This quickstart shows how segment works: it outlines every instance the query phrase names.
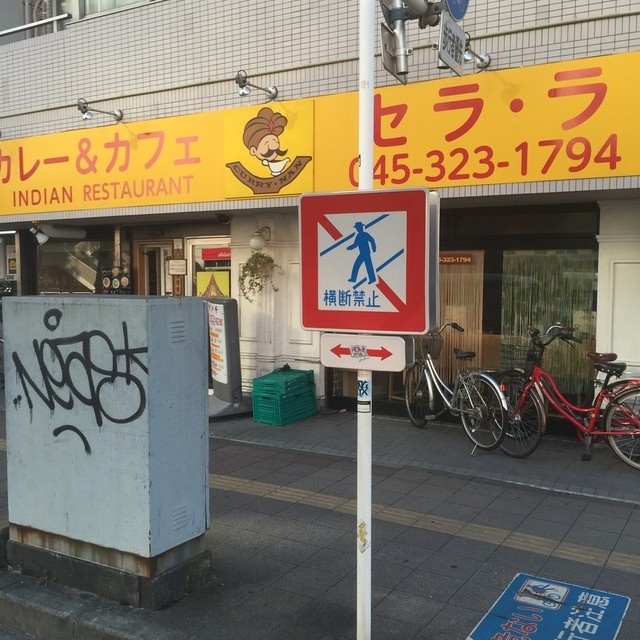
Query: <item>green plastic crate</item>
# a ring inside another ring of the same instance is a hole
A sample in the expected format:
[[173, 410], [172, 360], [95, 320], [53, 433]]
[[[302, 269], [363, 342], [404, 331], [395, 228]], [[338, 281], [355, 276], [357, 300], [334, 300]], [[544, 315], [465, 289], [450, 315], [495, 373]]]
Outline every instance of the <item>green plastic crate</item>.
[[296, 392], [284, 394], [276, 394], [253, 391], [252, 398], [253, 417], [254, 421], [266, 424], [282, 426], [317, 413], [315, 398], [315, 385], [311, 384]]
[[278, 370], [260, 377], [253, 379], [253, 391], [262, 394], [267, 394], [271, 393], [280, 394], [286, 394], [295, 392], [301, 390], [314, 384], [314, 372], [311, 370]]

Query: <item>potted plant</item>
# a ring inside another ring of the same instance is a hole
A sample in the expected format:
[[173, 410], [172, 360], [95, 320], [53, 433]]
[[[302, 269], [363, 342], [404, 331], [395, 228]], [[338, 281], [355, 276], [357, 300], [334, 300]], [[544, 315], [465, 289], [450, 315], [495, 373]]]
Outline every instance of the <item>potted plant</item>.
[[271, 286], [274, 291], [279, 290], [273, 282], [272, 278], [274, 270], [279, 271], [280, 275], [284, 273], [283, 269], [276, 263], [272, 257], [260, 251], [253, 251], [251, 255], [242, 266], [239, 275], [239, 287], [241, 295], [252, 303], [256, 294], [263, 290], [267, 283]]

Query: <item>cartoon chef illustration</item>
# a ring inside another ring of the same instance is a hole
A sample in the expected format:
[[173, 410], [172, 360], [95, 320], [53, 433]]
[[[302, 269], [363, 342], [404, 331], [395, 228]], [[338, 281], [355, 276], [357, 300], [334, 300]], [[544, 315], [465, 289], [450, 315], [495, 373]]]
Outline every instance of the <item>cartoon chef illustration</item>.
[[259, 111], [257, 116], [248, 121], [245, 127], [242, 140], [252, 156], [256, 157], [263, 165], [268, 167], [272, 176], [278, 176], [283, 172], [290, 159], [284, 156], [289, 152], [281, 149], [279, 137], [283, 132], [288, 122], [286, 117], [268, 107], [264, 107]]

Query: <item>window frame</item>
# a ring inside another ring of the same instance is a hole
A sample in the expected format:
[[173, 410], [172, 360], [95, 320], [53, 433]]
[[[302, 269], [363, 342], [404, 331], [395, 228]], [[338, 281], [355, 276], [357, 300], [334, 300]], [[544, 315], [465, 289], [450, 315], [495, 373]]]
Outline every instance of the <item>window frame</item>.
[[[138, 0], [121, 6], [117, 6], [107, 9], [87, 12], [87, 6], [88, 0], [57, 0], [57, 9], [71, 14], [73, 19], [79, 20], [86, 19], [90, 19], [133, 9], [151, 4], [161, 0]], [[114, 0], [113, 1], [118, 2], [121, 0]]]

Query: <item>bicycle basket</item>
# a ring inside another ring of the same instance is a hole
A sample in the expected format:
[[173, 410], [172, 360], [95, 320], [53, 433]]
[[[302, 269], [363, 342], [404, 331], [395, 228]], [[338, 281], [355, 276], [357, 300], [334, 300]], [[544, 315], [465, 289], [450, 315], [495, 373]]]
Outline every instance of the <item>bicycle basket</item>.
[[427, 334], [422, 336], [417, 337], [416, 340], [417, 353], [423, 357], [428, 353], [434, 361], [439, 357], [444, 341], [443, 337], [440, 335], [433, 335]]
[[513, 337], [506, 337], [501, 344], [501, 364], [504, 369], [518, 369], [522, 370], [526, 373], [531, 373], [535, 364], [540, 364], [542, 357], [542, 350], [534, 345], [532, 345], [528, 339]]

